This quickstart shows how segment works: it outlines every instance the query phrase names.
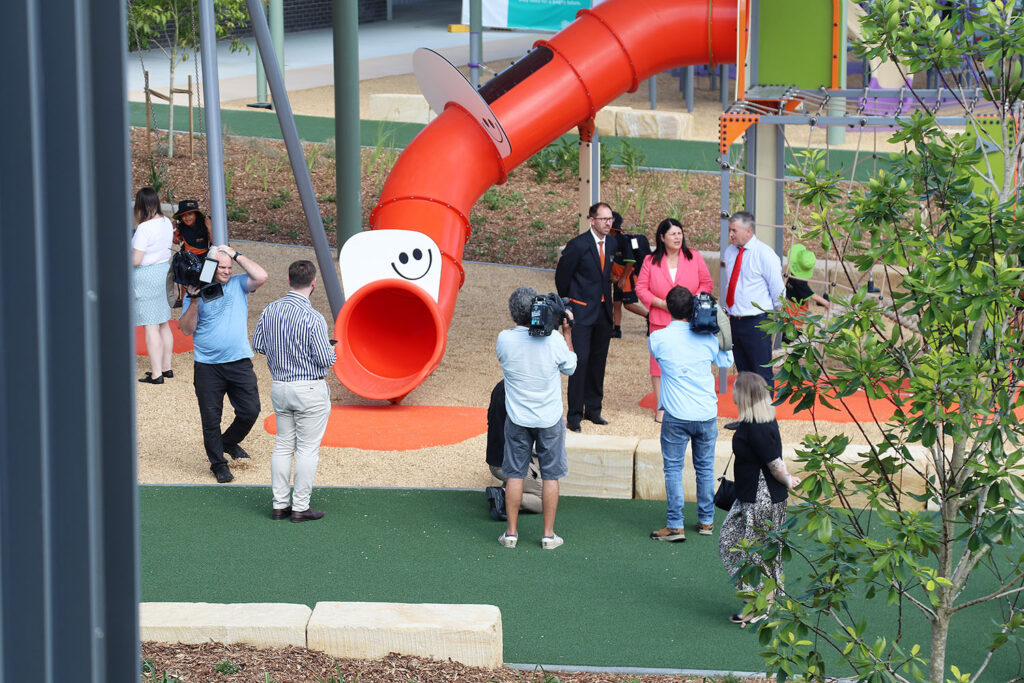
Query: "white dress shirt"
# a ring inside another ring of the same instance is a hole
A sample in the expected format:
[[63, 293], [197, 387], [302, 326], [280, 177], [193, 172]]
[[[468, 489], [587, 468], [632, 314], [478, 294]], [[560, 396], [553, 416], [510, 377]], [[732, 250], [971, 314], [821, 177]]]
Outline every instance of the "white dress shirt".
[[[744, 251], [734, 295], [733, 306], [726, 306], [727, 314], [737, 316], [752, 316], [780, 306], [784, 292], [781, 262], [777, 254], [768, 246], [753, 236], [744, 247]], [[726, 303], [728, 288], [739, 252], [737, 247], [730, 244], [723, 253], [724, 269], [722, 283], [723, 290], [722, 303]]]

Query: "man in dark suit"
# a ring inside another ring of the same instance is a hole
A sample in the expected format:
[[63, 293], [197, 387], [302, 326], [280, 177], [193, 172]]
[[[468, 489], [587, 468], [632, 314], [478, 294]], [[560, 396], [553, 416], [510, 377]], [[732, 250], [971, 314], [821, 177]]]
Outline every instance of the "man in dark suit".
[[574, 320], [572, 340], [578, 361], [575, 373], [568, 378], [568, 408], [566, 422], [568, 430], [581, 432], [581, 420], [586, 419], [600, 426], [608, 423], [601, 415], [605, 367], [612, 327], [612, 313], [613, 301], [610, 276], [613, 256], [616, 251], [616, 239], [609, 235], [613, 220], [613, 211], [607, 203], [600, 202], [590, 207], [588, 214], [590, 229], [569, 241], [565, 247], [556, 268], [555, 281], [558, 294], [570, 299]]

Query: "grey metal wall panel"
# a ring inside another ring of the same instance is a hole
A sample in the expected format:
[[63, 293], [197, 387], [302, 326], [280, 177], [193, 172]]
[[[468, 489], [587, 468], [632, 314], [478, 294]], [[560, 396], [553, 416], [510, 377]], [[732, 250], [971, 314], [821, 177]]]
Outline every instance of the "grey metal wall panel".
[[8, 66], [0, 86], [5, 105], [0, 112], [0, 231], [10, 244], [0, 252], [0, 525], [0, 640], [3, 652], [1, 679], [48, 682], [69, 662], [75, 662], [77, 677], [95, 681], [132, 680], [138, 678], [138, 577], [134, 442], [133, 348], [129, 298], [131, 278], [128, 244], [130, 226], [125, 206], [129, 189], [126, 106], [124, 101], [125, 17], [120, 2], [77, 0], [13, 0], [5, 5], [5, 20], [0, 26], [0, 56]]

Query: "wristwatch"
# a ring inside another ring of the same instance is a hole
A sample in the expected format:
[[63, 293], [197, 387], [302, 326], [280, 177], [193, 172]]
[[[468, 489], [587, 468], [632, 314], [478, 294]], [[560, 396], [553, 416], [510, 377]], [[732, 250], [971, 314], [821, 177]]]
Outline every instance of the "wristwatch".
[[231, 257], [234, 261], [238, 262], [238, 257], [244, 254], [240, 253], [242, 252], [236, 250], [235, 254]]

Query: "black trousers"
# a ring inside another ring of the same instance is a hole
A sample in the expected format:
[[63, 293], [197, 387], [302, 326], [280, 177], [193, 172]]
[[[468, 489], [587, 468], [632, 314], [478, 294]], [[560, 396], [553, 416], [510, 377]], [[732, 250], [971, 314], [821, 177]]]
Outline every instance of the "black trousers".
[[567, 423], [579, 424], [584, 414], [599, 416], [602, 408], [604, 375], [612, 328], [612, 322], [602, 311], [593, 325], [575, 325], [572, 329], [572, 338], [574, 350], [577, 356], [577, 369], [568, 379], [567, 400]]
[[[223, 452], [229, 451], [246, 437], [258, 418], [261, 406], [259, 397], [257, 380], [251, 360], [247, 358], [232, 362], [219, 364], [194, 363], [194, 386], [199, 406], [205, 447], [212, 471], [217, 471], [228, 464]], [[235, 413], [234, 420], [222, 434], [221, 427], [224, 397], [226, 393]]]
[[730, 323], [735, 364], [738, 371], [755, 372], [764, 378], [770, 390], [773, 390], [772, 351], [772, 341], [770, 336], [756, 327], [767, 318], [765, 314], [760, 315], [741, 317], [730, 317]]

